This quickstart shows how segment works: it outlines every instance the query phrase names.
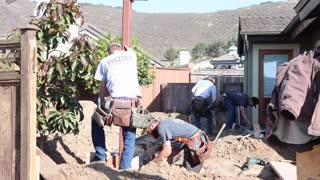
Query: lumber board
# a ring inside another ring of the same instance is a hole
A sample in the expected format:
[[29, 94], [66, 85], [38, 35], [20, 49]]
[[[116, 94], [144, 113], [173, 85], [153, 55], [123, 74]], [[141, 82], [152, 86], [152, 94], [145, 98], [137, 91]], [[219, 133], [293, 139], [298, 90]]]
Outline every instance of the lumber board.
[[282, 162], [270, 161], [269, 163], [270, 165], [277, 174], [282, 180], [297, 180], [297, 169], [295, 165], [288, 163]]

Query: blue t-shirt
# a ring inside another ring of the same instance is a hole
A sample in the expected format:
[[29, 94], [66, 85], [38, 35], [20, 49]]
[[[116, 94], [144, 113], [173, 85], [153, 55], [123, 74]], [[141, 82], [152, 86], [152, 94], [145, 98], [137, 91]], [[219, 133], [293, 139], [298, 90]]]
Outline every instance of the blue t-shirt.
[[200, 130], [195, 126], [184, 121], [179, 119], [166, 119], [161, 121], [160, 121], [157, 129], [162, 142], [163, 143], [164, 143], [176, 137], [190, 138], [191, 137], [197, 132]]
[[249, 96], [243, 93], [239, 92], [235, 92], [229, 91], [230, 92], [226, 92], [227, 98], [231, 100], [233, 105], [236, 106], [240, 106], [247, 107], [249, 103], [248, 101], [249, 97]]

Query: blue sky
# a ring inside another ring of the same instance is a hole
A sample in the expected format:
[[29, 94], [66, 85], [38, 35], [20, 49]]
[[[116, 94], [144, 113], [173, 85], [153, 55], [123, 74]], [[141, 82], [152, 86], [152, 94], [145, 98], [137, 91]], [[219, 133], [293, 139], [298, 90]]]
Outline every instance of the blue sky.
[[[175, 13], [201, 13], [214, 12], [220, 10], [229, 10], [247, 6], [260, 3], [265, 2], [270, 0], [156, 0], [140, 1], [136, 0], [136, 1], [133, 5], [133, 9], [139, 12], [162, 13], [168, 13], [166, 12]], [[122, 0], [78, 0], [78, 2], [89, 2], [95, 4], [102, 4], [114, 6], [122, 6]], [[285, 0], [271, 0], [272, 2], [287, 1]]]

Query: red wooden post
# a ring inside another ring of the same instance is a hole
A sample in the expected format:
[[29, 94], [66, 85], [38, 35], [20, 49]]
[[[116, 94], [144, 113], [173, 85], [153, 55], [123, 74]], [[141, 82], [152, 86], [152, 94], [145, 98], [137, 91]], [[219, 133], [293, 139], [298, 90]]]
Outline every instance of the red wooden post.
[[[125, 47], [129, 48], [130, 47], [131, 35], [131, 11], [132, 1], [130, 0], [123, 0], [123, 6], [122, 25], [122, 45], [123, 49]], [[121, 159], [121, 155], [123, 150], [124, 142], [123, 143], [122, 127], [120, 127], [119, 130], [119, 160], [115, 162], [116, 164], [116, 168], [117, 168], [121, 167], [119, 165]]]
[[122, 24], [122, 44], [123, 48], [125, 46], [129, 48], [131, 43], [130, 44], [131, 38], [131, 14], [132, 0], [123, 0], [123, 7]]

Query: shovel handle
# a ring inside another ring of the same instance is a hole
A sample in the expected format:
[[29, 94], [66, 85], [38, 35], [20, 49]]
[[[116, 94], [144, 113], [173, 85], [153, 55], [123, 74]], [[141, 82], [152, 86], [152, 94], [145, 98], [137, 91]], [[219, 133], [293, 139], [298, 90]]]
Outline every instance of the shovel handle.
[[226, 124], [224, 123], [218, 133], [216, 137], [213, 142], [214, 144], [216, 142], [219, 137], [226, 126]]

